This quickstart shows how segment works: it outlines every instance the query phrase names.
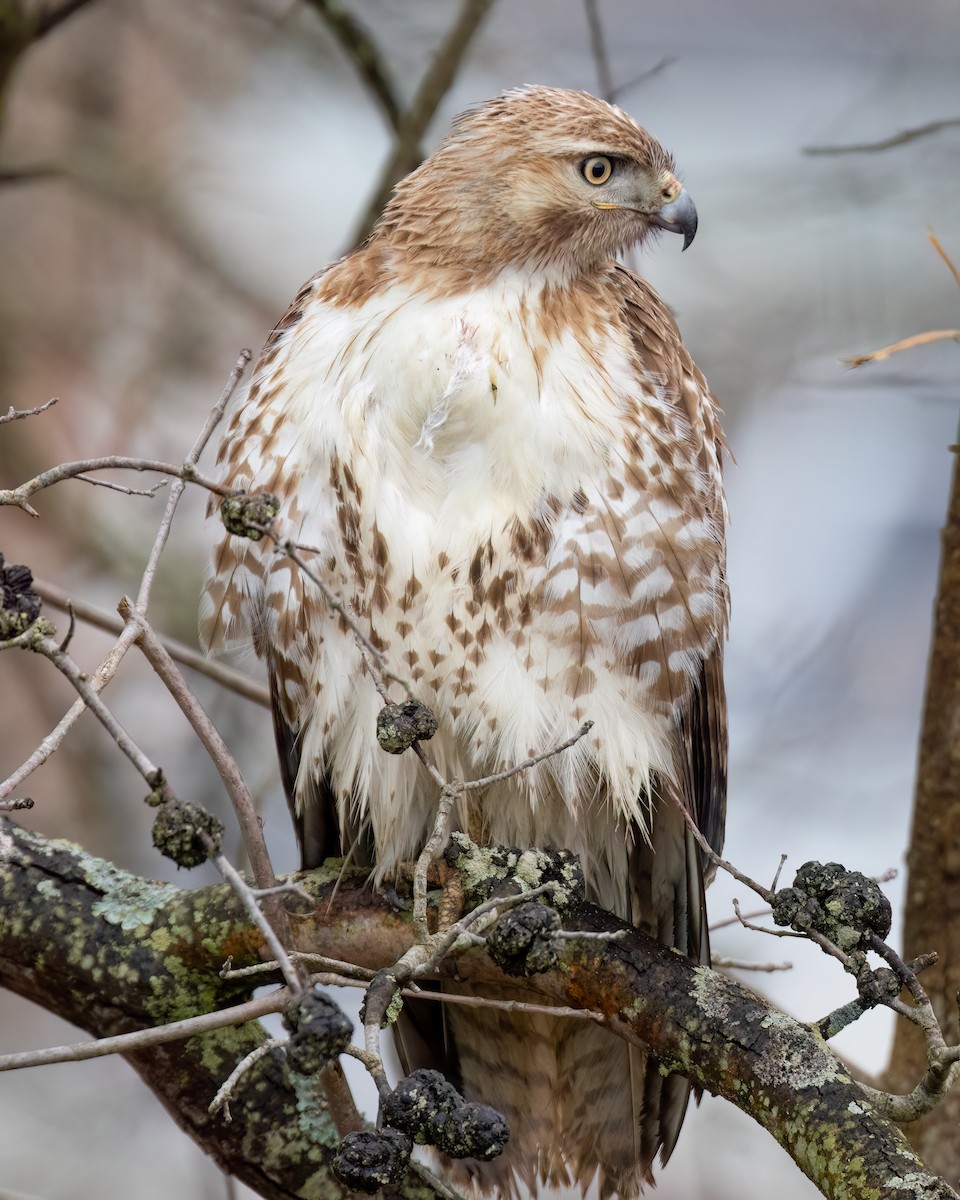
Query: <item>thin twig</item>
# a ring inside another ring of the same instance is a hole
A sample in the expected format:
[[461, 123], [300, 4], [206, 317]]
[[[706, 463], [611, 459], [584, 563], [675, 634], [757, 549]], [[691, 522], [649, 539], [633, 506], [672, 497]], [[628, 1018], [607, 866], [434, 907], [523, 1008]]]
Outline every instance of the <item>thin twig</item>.
[[938, 238], [932, 230], [928, 230], [928, 239], [938, 254], [944, 262], [950, 271], [957, 286], [960, 287], [960, 271], [942, 246]]
[[[263, 889], [276, 887], [277, 883], [254, 802], [241, 772], [223, 739], [146, 619], [129, 598], [124, 597], [119, 606], [120, 615], [135, 626], [137, 642], [146, 658], [184, 714], [216, 767], [232, 804], [257, 887]], [[271, 916], [284, 911], [277, 905], [275, 910], [271, 906]]]
[[804, 147], [802, 153], [811, 156], [819, 156], [861, 153], [873, 153], [885, 151], [931, 135], [946, 129], [960, 127], [960, 118], [933, 121], [923, 125], [903, 130], [892, 136], [872, 142], [841, 145], [817, 145]]
[[871, 362], [881, 362], [898, 352], [941, 341], [951, 340], [960, 343], [960, 329], [947, 329], [919, 333], [908, 337], [874, 351], [841, 359], [842, 364], [855, 368]]
[[614, 88], [602, 25], [599, 14], [597, 0], [584, 0], [585, 13], [588, 26], [591, 50], [597, 75], [600, 96], [608, 102], [613, 102]]
[[[210, 437], [222, 418], [226, 408], [238, 385], [252, 357], [251, 350], [243, 348], [238, 356], [219, 398], [210, 411], [196, 440], [184, 459], [183, 470], [193, 471]], [[136, 603], [138, 613], [146, 613], [151, 588], [160, 557], [165, 547], [176, 511], [185, 488], [186, 474], [175, 482], [171, 489], [163, 517], [142, 576]]]
[[33, 650], [48, 659], [72, 685], [78, 693], [84, 704], [103, 725], [118, 747], [142, 776], [150, 788], [158, 791], [164, 800], [176, 798], [159, 767], [154, 764], [133, 740], [94, 689], [75, 661], [49, 636], [38, 636], [32, 626], [23, 635], [0, 644], [0, 649], [21, 648]]
[[14, 489], [0, 489], [0, 506], [7, 505], [19, 507], [33, 517], [40, 516], [27, 501], [38, 492], [59, 483], [92, 471], [109, 470], [128, 470], [158, 473], [196, 484], [218, 495], [227, 496], [232, 494], [232, 490], [221, 483], [202, 476], [190, 462], [179, 465], [157, 460], [124, 456], [104, 456], [97, 458], [60, 464], [27, 481]]
[[588, 1020], [603, 1024], [606, 1020], [602, 1013], [587, 1009], [576, 1009], [565, 1006], [554, 1006], [523, 1001], [513, 1001], [499, 1000], [477, 995], [468, 995], [415, 988], [405, 988], [400, 992], [404, 997], [431, 1000], [441, 1003], [470, 1007], [494, 1009], [511, 1013], [532, 1014], [539, 1014], [557, 1017]]
[[492, 5], [493, 0], [464, 0], [457, 20], [435, 53], [430, 65], [421, 80], [409, 109], [403, 115], [391, 155], [384, 167], [373, 195], [352, 236], [351, 244], [356, 245], [365, 239], [388, 200], [396, 182], [419, 164], [419, 145], [441, 101], [456, 77], [462, 60], [483, 19]]
[[758, 925], [753, 923], [741, 913], [738, 901], [735, 897], [732, 902], [738, 922], [746, 929], [771, 936], [783, 938], [794, 938], [805, 939], [807, 935], [802, 932], [791, 929], [773, 928]]
[[218, 1090], [214, 1098], [208, 1106], [208, 1112], [213, 1116], [222, 1108], [224, 1121], [229, 1124], [232, 1120], [229, 1108], [229, 1100], [240, 1078], [257, 1062], [269, 1053], [283, 1045], [286, 1039], [276, 1038], [270, 1038], [248, 1054], [240, 1061]]
[[342, 49], [346, 54], [384, 114], [393, 130], [399, 133], [402, 123], [402, 111], [401, 104], [392, 82], [388, 66], [373, 38], [358, 19], [342, 3], [329, 0], [308, 0], [309, 5], [320, 15]]
[[[374, 676], [379, 691], [385, 680], [392, 679], [412, 695], [410, 685], [404, 680], [385, 670], [385, 656], [373, 643], [360, 627], [350, 606], [344, 604], [302, 557], [300, 551], [307, 549], [294, 542], [278, 540], [271, 527], [263, 526], [262, 531], [275, 540], [277, 553], [290, 558], [318, 589], [328, 607], [348, 625], [360, 649], [372, 658], [378, 668]], [[383, 690], [380, 694], [389, 702]]]
[[456, 781], [444, 784], [441, 791], [434, 823], [431, 833], [418, 858], [415, 866], [413, 886], [413, 922], [418, 941], [427, 945], [431, 939], [427, 918], [427, 879], [429, 868], [440, 853], [448, 837], [448, 824], [451, 810], [463, 791], [463, 785]]
[[0, 800], [0, 811], [22, 811], [34, 808], [34, 801], [28, 797], [19, 797]]
[[181, 1040], [223, 1028], [242, 1024], [269, 1014], [282, 1011], [290, 1001], [290, 993], [285, 987], [266, 995], [231, 1007], [170, 1023], [101, 1039], [0, 1056], [0, 1072], [71, 1061], [81, 1061], [114, 1054], [127, 1054], [153, 1046]]
[[465, 782], [461, 785], [463, 791], [483, 789], [493, 784], [504, 781], [535, 766], [549, 758], [559, 755], [574, 745], [589, 733], [595, 722], [587, 719], [575, 733], [562, 742], [543, 752], [531, 757], [516, 765], [499, 772], [474, 780]]
[[227, 883], [233, 888], [248, 914], [259, 929], [281, 972], [288, 987], [295, 993], [303, 988], [306, 981], [304, 975], [294, 964], [266, 916], [250, 886], [222, 854], [215, 851], [215, 843], [206, 833], [200, 832], [198, 836], [207, 848], [210, 860]]
[[169, 483], [168, 479], [162, 479], [155, 484], [148, 488], [138, 489], [106, 480], [97, 479], [86, 475], [81, 474], [73, 477], [78, 481], [84, 482], [94, 486], [101, 487], [131, 496], [154, 498], [159, 491]]
[[[0, 424], [4, 424], [16, 420], [24, 419], [38, 415], [47, 410], [58, 403], [60, 397], [53, 397], [43, 404], [31, 409], [25, 410], [16, 410], [12, 405], [6, 414], [0, 414]], [[0, 182], [2, 182], [2, 173], [0, 173]]]
[[[342, 979], [349, 979], [361, 986], [370, 981], [375, 973], [372, 969], [306, 952], [291, 951], [289, 955], [291, 959], [312, 969], [311, 981], [316, 982], [315, 975], [323, 974], [328, 975], [335, 974]], [[219, 973], [220, 978], [230, 980], [249, 977], [255, 975], [279, 972], [279, 964], [274, 961], [267, 961], [254, 964], [241, 968], [232, 968], [232, 957], [226, 960]]]
[[[758, 895], [769, 905], [773, 906], [774, 896], [772, 891], [743, 873], [719, 856], [704, 836], [681, 800], [677, 798], [675, 803], [699, 847], [714, 865], [731, 875]], [[772, 930], [757, 926], [756, 930], [776, 936], [800, 936], [812, 941], [827, 953], [841, 962], [845, 969], [856, 975], [850, 957], [818, 930], [809, 929], [800, 935], [786, 930]], [[734, 909], [739, 913], [739, 903], [734, 899]], [[746, 924], [745, 918], [740, 917], [742, 923]]]
[[[23, 763], [0, 784], [0, 799], [9, 795], [37, 769], [45, 763], [59, 747], [70, 730], [86, 709], [85, 701], [81, 697], [71, 707], [57, 725], [40, 743]], [[122, 633], [88, 681], [90, 689], [95, 693], [102, 691], [113, 677], [127, 649], [134, 643], [136, 636], [136, 626], [128, 626]]]
[[66, 652], [71, 642], [75, 632], [76, 624], [76, 619], [72, 604], [68, 603], [67, 610], [69, 618], [69, 623], [67, 632], [59, 644], [59, 648], [62, 652]]
[[[25, 761], [0, 786], [0, 799], [8, 796], [58, 749], [70, 730], [85, 710], [86, 706], [82, 696], [71, 707], [53, 730], [46, 736]], [[250, 350], [243, 350], [238, 357], [219, 400], [211, 411], [196, 441], [188, 454], [184, 469], [197, 460], [223, 412], [226, 403], [251, 357]], [[138, 633], [138, 625], [129, 622], [87, 683], [95, 695], [102, 691], [113, 678], [126, 652], [134, 642]], [[175, 505], [174, 489], [171, 490], [164, 518], [153, 545], [139, 590], [138, 601], [142, 600], [144, 611], [152, 579], [152, 570], [166, 541]], [[5, 493], [0, 492], [0, 504], [6, 503]], [[30, 505], [26, 504], [24, 509], [36, 516]], [[177, 469], [163, 473], [177, 474]]]
[[[238, 670], [207, 658], [200, 652], [172, 638], [157, 633], [158, 638], [173, 660], [213, 680], [228, 689], [266, 708], [271, 707], [268, 689]], [[63, 611], [69, 611], [70, 605], [80, 620], [112, 634], [119, 634], [124, 628], [124, 622], [116, 615], [87, 602], [71, 597], [68, 592], [51, 582], [34, 577], [32, 588], [46, 603]]]
[[786, 961], [778, 963], [757, 963], [753, 961], [719, 957], [714, 956], [711, 960], [712, 967], [720, 969], [750, 971], [760, 973], [770, 973], [788, 971], [793, 969], [794, 964]]
[[614, 102], [618, 97], [655, 77], [678, 61], [678, 57], [671, 55], [665, 55], [652, 66], [626, 82], [613, 88], [610, 98]]

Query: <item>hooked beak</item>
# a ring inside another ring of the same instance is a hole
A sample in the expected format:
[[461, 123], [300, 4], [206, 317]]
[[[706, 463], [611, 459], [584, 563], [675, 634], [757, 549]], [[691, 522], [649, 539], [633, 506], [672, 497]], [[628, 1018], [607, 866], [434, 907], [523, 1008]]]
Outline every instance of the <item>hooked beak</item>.
[[691, 197], [682, 189], [676, 198], [663, 205], [652, 218], [652, 224], [669, 231], [684, 234], [683, 250], [687, 249], [694, 239], [698, 225], [697, 211]]

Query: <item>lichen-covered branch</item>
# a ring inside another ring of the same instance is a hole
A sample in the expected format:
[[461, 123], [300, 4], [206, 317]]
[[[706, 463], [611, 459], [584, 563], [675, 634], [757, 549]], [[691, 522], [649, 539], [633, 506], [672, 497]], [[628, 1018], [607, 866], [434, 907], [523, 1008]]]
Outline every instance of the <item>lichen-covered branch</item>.
[[[141, 880], [64, 842], [44, 840], [4, 820], [0, 822], [0, 983], [98, 1037], [114, 1035], [220, 1009], [247, 999], [263, 979], [220, 979], [219, 968], [230, 954], [239, 966], [259, 960], [261, 935], [227, 885], [190, 891]], [[266, 1039], [257, 1021], [181, 1041], [150, 1047], [129, 1055], [129, 1060], [175, 1121], [225, 1170], [268, 1199], [337, 1200], [351, 1195], [333, 1176], [329, 1163], [340, 1138], [325, 1108], [319, 1088], [287, 1070], [281, 1053], [273, 1050], [248, 1071], [231, 1099], [231, 1122], [209, 1112], [208, 1107], [237, 1063]], [[393, 1195], [427, 1200], [436, 1194], [413, 1174]]]
[[[631, 930], [616, 938], [563, 938], [559, 968], [528, 979], [531, 998], [598, 1010], [618, 1035], [653, 1046], [662, 1063], [732, 1101], [768, 1129], [826, 1196], [844, 1200], [886, 1197], [957, 1198], [957, 1193], [927, 1170], [894, 1126], [875, 1114], [863, 1093], [824, 1043], [811, 1029], [779, 1013], [748, 990]], [[242, 1002], [263, 976], [219, 976], [228, 955], [237, 969], [257, 963], [261, 953], [260, 935], [229, 888], [223, 885], [188, 891], [140, 880], [61, 841], [47, 841], [0, 818], [0, 982], [99, 1037], [142, 1028]], [[317, 1092], [286, 1069], [280, 1049], [265, 1055], [245, 1073], [231, 1098], [229, 1125], [207, 1109], [236, 1064], [265, 1040], [261, 1027], [253, 1023], [139, 1051], [130, 1060], [181, 1126], [222, 1166], [266, 1197], [331, 1197], [345, 1194], [328, 1166], [338, 1139]], [[396, 962], [413, 940], [412, 923], [356, 877], [342, 878], [333, 897], [338, 870], [304, 873], [298, 881], [317, 902], [311, 912], [291, 918], [299, 948], [340, 958], [348, 945], [357, 964], [374, 969]], [[590, 936], [622, 928], [615, 919], [588, 904], [567, 917], [566, 927]], [[457, 957], [457, 975], [476, 982], [503, 980], [486, 953], [476, 948]], [[410, 1176], [400, 1192], [425, 1196], [423, 1181]]]

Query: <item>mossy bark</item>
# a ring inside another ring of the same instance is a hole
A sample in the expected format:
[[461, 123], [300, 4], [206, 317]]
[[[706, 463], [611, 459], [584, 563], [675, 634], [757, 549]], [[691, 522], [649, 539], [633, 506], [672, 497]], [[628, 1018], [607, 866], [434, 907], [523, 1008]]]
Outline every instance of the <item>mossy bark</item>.
[[[614, 1033], [654, 1048], [662, 1064], [736, 1104], [769, 1130], [827, 1197], [848, 1200], [959, 1198], [947, 1184], [930, 1173], [896, 1128], [873, 1113], [863, 1094], [823, 1041], [807, 1027], [779, 1013], [744, 987], [630, 930], [622, 940], [566, 939], [559, 968], [528, 980], [532, 998], [603, 1011]], [[247, 998], [252, 983], [221, 981], [218, 971], [229, 954], [237, 967], [259, 961], [259, 935], [226, 885], [187, 891], [138, 879], [63, 842], [48, 841], [0, 819], [0, 983], [58, 1013], [95, 1036], [108, 1036], [222, 1008]], [[206, 1112], [210, 1101], [236, 1063], [264, 1040], [260, 1025], [252, 1023], [137, 1052], [129, 1058], [175, 1119], [218, 1163], [264, 1196], [335, 1199], [345, 1194], [329, 1170], [336, 1134], [316, 1090], [288, 1072], [279, 1052], [266, 1056], [247, 1073], [231, 1102], [232, 1123]], [[342, 878], [333, 897], [337, 873], [320, 870], [297, 877], [317, 902], [309, 914], [291, 919], [300, 946], [377, 968], [394, 962], [411, 942], [410, 924], [358, 878]], [[482, 950], [460, 955], [454, 968], [461, 979], [496, 982], [504, 978]], [[588, 933], [622, 926], [603, 911], [586, 905], [566, 920], [567, 927]], [[399, 1193], [407, 1197], [433, 1195], [419, 1180], [409, 1178]]]
[[[264, 978], [242, 983], [223, 981], [218, 973], [228, 954], [239, 967], [259, 961], [260, 935], [226, 885], [190, 891], [138, 879], [66, 842], [46, 840], [0, 819], [0, 983], [98, 1037], [125, 1033], [221, 1009], [245, 1001]], [[268, 1199], [297, 1197], [301, 1200], [336, 1200], [353, 1195], [334, 1178], [330, 1165], [339, 1138], [316, 1085], [288, 1072], [279, 1051], [261, 1058], [243, 1078], [230, 1102], [231, 1122], [208, 1112], [209, 1103], [237, 1063], [266, 1039], [258, 1021], [131, 1053], [128, 1059], [178, 1124], [225, 1170]], [[414, 1176], [393, 1194], [413, 1200], [431, 1200], [437, 1195]]]

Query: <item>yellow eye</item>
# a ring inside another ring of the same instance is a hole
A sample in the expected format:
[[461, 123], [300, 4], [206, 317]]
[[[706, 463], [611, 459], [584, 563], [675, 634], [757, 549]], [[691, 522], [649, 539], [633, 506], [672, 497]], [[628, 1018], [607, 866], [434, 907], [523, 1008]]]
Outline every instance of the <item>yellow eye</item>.
[[587, 159], [581, 165], [581, 172], [586, 181], [593, 185], [599, 186], [608, 181], [613, 172], [613, 164], [610, 159], [604, 156], [596, 156]]

